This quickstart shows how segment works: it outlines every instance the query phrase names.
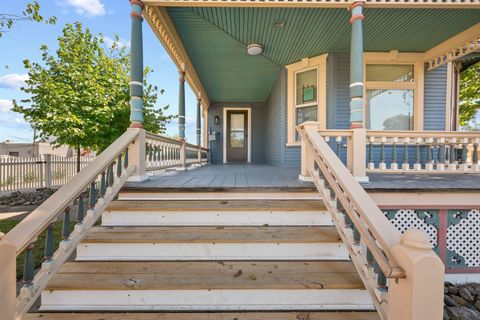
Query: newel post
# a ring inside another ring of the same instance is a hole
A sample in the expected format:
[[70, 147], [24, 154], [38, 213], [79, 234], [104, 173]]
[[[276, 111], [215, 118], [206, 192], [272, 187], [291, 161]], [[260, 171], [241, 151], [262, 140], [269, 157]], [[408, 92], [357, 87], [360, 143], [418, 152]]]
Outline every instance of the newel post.
[[136, 168], [132, 175], [128, 179], [128, 181], [134, 181], [139, 182], [143, 181], [148, 180], [148, 176], [146, 174], [146, 133], [144, 129], [135, 129], [131, 128], [130, 130], [139, 130], [137, 138], [130, 145], [128, 148], [128, 165], [135, 165]]
[[435, 319], [442, 319], [443, 315], [444, 281], [444, 272], [445, 268], [441, 260], [433, 251], [428, 237], [424, 232], [415, 229], [411, 229], [402, 234], [401, 243], [392, 248], [392, 254], [399, 265], [406, 272], [406, 278], [396, 280], [390, 278], [388, 286], [388, 320], [412, 320]]
[[[305, 181], [312, 181], [312, 177], [310, 175], [309, 171], [313, 172], [314, 168], [314, 158], [312, 148], [308, 146], [307, 142], [301, 134], [301, 171], [299, 177], [300, 180]], [[304, 132], [308, 130], [308, 128], [318, 128], [318, 123], [316, 122], [308, 121], [301, 124], [300, 126]]]
[[143, 20], [142, 11], [145, 5], [139, 0], [129, 0], [131, 5], [131, 44], [130, 51], [131, 49], [130, 92], [130, 102], [131, 112], [130, 114], [131, 128], [143, 128], [143, 51], [143, 47], [142, 24]]
[[0, 232], [0, 297], [0, 301], [2, 306], [0, 314], [0, 320], [8, 320], [15, 319], [16, 315], [16, 247], [5, 239], [5, 235]]

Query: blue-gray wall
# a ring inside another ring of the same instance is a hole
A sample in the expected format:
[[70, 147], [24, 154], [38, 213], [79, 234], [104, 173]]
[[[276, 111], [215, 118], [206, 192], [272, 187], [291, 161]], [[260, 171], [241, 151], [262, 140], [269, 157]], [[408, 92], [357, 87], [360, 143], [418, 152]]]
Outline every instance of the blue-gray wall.
[[[251, 136], [251, 163], [265, 163], [265, 141], [264, 134], [265, 112], [265, 105], [257, 103], [242, 104], [226, 103], [213, 103], [208, 110], [208, 115], [209, 131], [217, 132], [216, 141], [210, 143], [211, 155], [211, 161], [216, 164], [223, 163], [223, 141], [224, 137], [223, 126], [224, 119], [223, 118], [223, 111], [224, 107], [232, 108], [237, 107], [250, 107], [252, 113], [251, 117], [252, 121]], [[220, 121], [218, 125], [213, 124], [215, 116], [218, 116]]]
[[[300, 166], [300, 147], [287, 147], [287, 73], [286, 69], [282, 69], [279, 73], [265, 104], [249, 104], [252, 108], [252, 162], [260, 163], [264, 162], [268, 164], [280, 166]], [[349, 53], [331, 53], [328, 58], [327, 65], [327, 129], [345, 129], [349, 127]], [[447, 73], [446, 66], [425, 73], [424, 102], [424, 130], [445, 130], [446, 91], [446, 83]], [[223, 163], [223, 155], [222, 151], [223, 141], [223, 106], [232, 106], [232, 104], [214, 104], [209, 110], [209, 124], [211, 129], [220, 133], [218, 141], [212, 144], [213, 163]], [[213, 122], [215, 115], [220, 116], [220, 124], [216, 127]], [[376, 149], [374, 157], [378, 157]]]

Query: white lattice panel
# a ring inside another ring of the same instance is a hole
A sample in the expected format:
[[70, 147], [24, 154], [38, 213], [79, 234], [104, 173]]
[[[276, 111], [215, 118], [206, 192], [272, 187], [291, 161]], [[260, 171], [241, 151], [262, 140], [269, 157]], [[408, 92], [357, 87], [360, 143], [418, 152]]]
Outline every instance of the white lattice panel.
[[437, 231], [436, 227], [428, 224], [418, 217], [414, 209], [402, 209], [397, 211], [394, 218], [389, 221], [402, 233], [409, 229], [418, 229], [423, 231], [427, 233], [430, 239], [430, 242], [434, 248], [437, 244], [438, 240]]
[[467, 218], [463, 219], [457, 224], [449, 226], [447, 230], [447, 248], [452, 251], [460, 255], [465, 259], [465, 263], [467, 267], [476, 267], [480, 266], [480, 210], [474, 209], [469, 212]]

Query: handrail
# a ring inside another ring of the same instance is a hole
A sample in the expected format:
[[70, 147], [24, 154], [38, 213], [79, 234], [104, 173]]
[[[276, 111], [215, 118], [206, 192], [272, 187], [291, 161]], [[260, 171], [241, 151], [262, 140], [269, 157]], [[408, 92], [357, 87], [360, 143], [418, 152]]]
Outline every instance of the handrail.
[[[318, 125], [314, 122], [307, 122], [298, 126], [297, 129], [301, 136], [302, 175], [307, 174], [315, 184], [342, 240], [349, 253], [351, 260], [370, 295], [379, 315], [382, 320], [399, 320], [440, 319], [443, 313], [443, 295], [444, 265], [438, 256], [433, 252], [428, 235], [419, 230], [407, 230], [403, 235], [396, 229], [340, 160], [318, 130]], [[353, 130], [352, 141], [358, 135], [366, 135], [363, 129]], [[357, 144], [359, 148], [366, 145], [364, 141]]]
[[480, 138], [480, 132], [476, 131], [472, 132], [452, 131], [405, 131], [383, 130], [385, 131], [377, 130], [367, 130], [367, 137], [375, 137], [382, 138], [380, 137], [391, 138], [402, 138], [406, 137], [411, 138], [454, 138], [458, 139], [471, 138]]
[[361, 186], [355, 179], [328, 145], [313, 129], [306, 129], [305, 131], [299, 130], [309, 146], [315, 150], [313, 156], [331, 187], [336, 191], [335, 193], [355, 226], [376, 260], [384, 274], [388, 278], [405, 278], [405, 272], [398, 266], [389, 250], [389, 248], [394, 246], [399, 243], [401, 234], [385, 217], [382, 212], [375, 203]]
[[165, 142], [178, 145], [182, 145], [182, 141], [167, 137], [159, 135], [154, 133], [146, 132], [146, 139], [153, 139], [153, 140]]
[[21, 253], [34, 240], [39, 236], [42, 231], [46, 229], [51, 221], [89, 185], [94, 178], [101, 174], [107, 165], [114, 159], [138, 136], [139, 130], [130, 128], [104, 151], [100, 155], [75, 177], [69, 181], [31, 213], [9, 232], [5, 235], [5, 239], [17, 247], [17, 255]]

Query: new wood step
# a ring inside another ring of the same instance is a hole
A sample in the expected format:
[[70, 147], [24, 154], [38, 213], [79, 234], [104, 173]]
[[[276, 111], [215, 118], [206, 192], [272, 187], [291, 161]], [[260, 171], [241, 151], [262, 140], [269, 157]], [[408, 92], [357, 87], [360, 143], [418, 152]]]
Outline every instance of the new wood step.
[[66, 263], [53, 278], [42, 295], [42, 310], [179, 310], [307, 310], [373, 310], [369, 296], [351, 262], [327, 261], [268, 262], [262, 261], [252, 261], [246, 262], [236, 261], [202, 262], [74, 262]]
[[322, 259], [337, 260], [348, 260], [348, 254], [335, 228], [331, 227], [178, 227], [101, 227], [93, 227], [77, 248], [77, 260], [81, 261], [90, 260], [225, 260], [247, 260], [251, 259], [268, 260], [318, 260]]
[[267, 224], [273, 226], [288, 225], [297, 226], [320, 225], [327, 226], [332, 225], [332, 221], [321, 200], [304, 200], [197, 200], [193, 201], [183, 200], [173, 200], [117, 201], [113, 202], [102, 215], [102, 225], [109, 226], [215, 226], [219, 225], [228, 226], [261, 226]]
[[86, 320], [381, 320], [376, 312], [357, 312], [345, 311], [343, 312], [257, 312], [223, 313], [152, 313], [34, 313], [25, 315], [23, 320], [63, 320], [67, 319]]

